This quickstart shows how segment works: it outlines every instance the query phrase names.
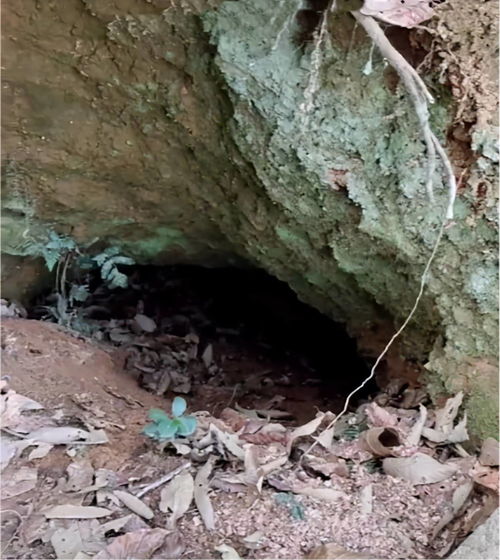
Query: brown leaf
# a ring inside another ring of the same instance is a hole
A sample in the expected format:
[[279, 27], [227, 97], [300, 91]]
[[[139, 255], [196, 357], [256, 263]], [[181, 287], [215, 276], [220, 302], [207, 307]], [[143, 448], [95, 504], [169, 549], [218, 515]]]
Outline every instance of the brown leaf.
[[292, 448], [294, 441], [300, 437], [308, 436], [313, 434], [317, 430], [321, 424], [326, 414], [319, 412], [316, 418], [305, 424], [293, 430], [290, 435], [287, 444], [287, 453], [289, 454]]
[[374, 402], [365, 407], [365, 412], [369, 422], [373, 427], [395, 427], [398, 423], [398, 418]]
[[182, 555], [186, 547], [183, 541], [179, 532], [176, 531], [169, 534], [166, 538], [163, 544], [156, 554], [156, 558], [167, 559], [179, 559]]
[[481, 452], [479, 458], [479, 462], [484, 466], [499, 466], [499, 442], [495, 439], [490, 437], [485, 439], [483, 443], [481, 448]]
[[205, 465], [202, 466], [195, 477], [194, 486], [194, 500], [205, 525], [208, 530], [215, 530], [215, 518], [213, 508], [208, 493], [209, 485], [208, 481], [210, 476], [215, 458], [214, 456], [210, 456]]
[[119, 560], [130, 559], [139, 560], [152, 558], [154, 553], [162, 546], [166, 538], [170, 534], [167, 530], [159, 528], [153, 529], [146, 529], [128, 533], [116, 538], [104, 549], [93, 558], [96, 560]]
[[53, 507], [48, 510], [43, 512], [47, 519], [92, 519], [109, 516], [113, 512], [105, 508], [89, 506], [81, 506], [70, 504], [66, 504]]
[[113, 493], [125, 506], [138, 515], [146, 519], [152, 519], [154, 516], [154, 512], [143, 502], [138, 498], [124, 491], [116, 490]]
[[172, 511], [172, 515], [168, 520], [166, 528], [173, 529], [177, 521], [188, 509], [192, 501], [194, 489], [194, 481], [191, 473], [185, 473], [177, 475], [167, 486], [162, 489], [161, 496], [161, 500], [159, 506], [160, 511], [165, 513], [169, 510]]
[[429, 484], [445, 480], [457, 472], [457, 468], [453, 466], [440, 463], [431, 457], [422, 453], [416, 453], [410, 457], [390, 458], [383, 459], [383, 466], [384, 470], [388, 475], [408, 481], [416, 485], [421, 484]]

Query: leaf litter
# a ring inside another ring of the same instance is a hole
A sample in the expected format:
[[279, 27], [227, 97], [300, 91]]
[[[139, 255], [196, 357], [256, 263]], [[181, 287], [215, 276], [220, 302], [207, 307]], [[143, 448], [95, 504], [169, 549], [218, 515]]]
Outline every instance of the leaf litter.
[[[84, 430], [78, 425], [59, 425], [67, 418], [49, 419], [40, 404], [8, 390], [1, 406], [11, 433], [2, 445], [2, 496], [21, 517], [21, 528], [27, 543], [41, 542], [59, 558], [200, 558], [204, 557], [241, 558], [359, 558], [442, 557], [489, 515], [498, 504], [498, 441], [484, 441], [480, 459], [457, 446], [467, 438], [465, 414], [457, 420], [463, 395], [452, 396], [437, 411], [423, 406], [419, 397], [409, 407], [409, 398], [399, 407], [372, 402], [358, 407], [345, 424], [325, 429], [334, 416], [325, 410], [300, 426], [285, 423], [294, 415], [261, 405], [254, 408], [227, 407], [216, 417], [202, 411], [196, 412], [197, 432], [155, 448], [147, 448], [117, 470], [99, 469], [87, 455], [93, 441], [111, 450], [113, 443], [102, 430]], [[77, 450], [62, 479], [51, 481], [41, 480], [36, 465], [48, 459], [62, 447]], [[132, 332], [127, 344], [135, 341], [145, 368], [163, 352], [143, 335]], [[168, 340], [178, 354], [177, 363], [187, 364], [183, 353], [196, 339]], [[104, 418], [103, 408], [93, 404], [81, 408], [97, 411], [98, 418]], [[140, 317], [142, 333], [154, 325]], [[23, 504], [27, 499], [32, 501], [31, 513]], [[37, 446], [27, 457], [23, 449]], [[213, 348], [208, 365], [214, 366]], [[313, 441], [321, 444], [308, 451]]]

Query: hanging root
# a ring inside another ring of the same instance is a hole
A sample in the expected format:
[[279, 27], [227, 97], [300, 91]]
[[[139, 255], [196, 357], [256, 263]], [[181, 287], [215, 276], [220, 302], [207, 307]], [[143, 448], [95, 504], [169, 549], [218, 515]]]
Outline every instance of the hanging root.
[[434, 101], [425, 84], [416, 71], [392, 45], [378, 24], [372, 17], [363, 15], [356, 10], [353, 15], [379, 49], [384, 58], [388, 61], [397, 72], [406, 88], [413, 103], [420, 126], [427, 151], [427, 166], [426, 189], [432, 202], [433, 199], [433, 187], [432, 183], [436, 165], [436, 152], [439, 157], [444, 168], [449, 193], [448, 198], [448, 205], [446, 215], [447, 219], [453, 219], [453, 206], [456, 194], [456, 182], [450, 161], [444, 149], [435, 135], [430, 128], [429, 119], [428, 104]]
[[[433, 196], [432, 180], [436, 165], [436, 154], [440, 158], [444, 170], [449, 193], [446, 211], [431, 253], [427, 261], [420, 279], [420, 287], [412, 308], [404, 321], [388, 342], [377, 358], [367, 378], [346, 397], [343, 409], [325, 429], [325, 431], [331, 429], [348, 410], [352, 397], [374, 378], [377, 367], [387, 353], [394, 342], [401, 334], [415, 315], [424, 292], [428, 274], [441, 242], [444, 230], [449, 220], [453, 218], [453, 205], [455, 200], [457, 185], [450, 161], [444, 149], [435, 135], [430, 128], [429, 122], [428, 103], [432, 103], [433, 99], [417, 72], [391, 44], [375, 20], [358, 12], [352, 12], [357, 21], [362, 26], [383, 55], [398, 73], [406, 88], [413, 103], [421, 128], [424, 141], [426, 145], [428, 162], [426, 187], [432, 201]], [[303, 456], [304, 458], [318, 443], [318, 439], [307, 449]]]

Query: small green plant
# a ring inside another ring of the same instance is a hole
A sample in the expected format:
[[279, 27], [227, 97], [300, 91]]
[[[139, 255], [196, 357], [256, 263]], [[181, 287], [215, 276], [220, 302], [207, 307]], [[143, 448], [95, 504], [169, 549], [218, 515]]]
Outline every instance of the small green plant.
[[118, 264], [127, 265], [131, 265], [136, 264], [134, 260], [128, 257], [123, 256], [119, 254], [120, 250], [116, 247], [111, 247], [106, 249], [101, 253], [91, 258], [101, 270], [101, 277], [106, 283], [110, 289], [117, 288], [117, 287], [124, 288], [128, 287], [128, 280], [127, 276], [119, 271], [117, 267]]
[[51, 306], [43, 306], [47, 313], [46, 318], [51, 317], [63, 326], [70, 327], [80, 331], [88, 330], [83, 324], [83, 319], [79, 314], [78, 304], [85, 302], [90, 295], [88, 287], [89, 277], [86, 283], [81, 280], [81, 272], [99, 269], [101, 277], [110, 289], [128, 287], [128, 279], [126, 275], [118, 270], [117, 265], [132, 265], [136, 262], [131, 258], [120, 255], [120, 250], [116, 247], [109, 247], [97, 255], [91, 257], [88, 253], [88, 247], [95, 243], [97, 238], [85, 246], [85, 250], [79, 247], [73, 239], [50, 230], [42, 239], [28, 238], [23, 248], [31, 254], [42, 256], [49, 271], [56, 269], [55, 288], [56, 304]]
[[165, 411], [158, 409], [150, 409], [148, 416], [152, 423], [147, 425], [142, 432], [149, 437], [161, 441], [173, 439], [179, 436], [184, 437], [191, 435], [195, 432], [197, 422], [195, 417], [183, 415], [186, 410], [187, 406], [186, 400], [178, 396], [173, 399], [171, 418]]

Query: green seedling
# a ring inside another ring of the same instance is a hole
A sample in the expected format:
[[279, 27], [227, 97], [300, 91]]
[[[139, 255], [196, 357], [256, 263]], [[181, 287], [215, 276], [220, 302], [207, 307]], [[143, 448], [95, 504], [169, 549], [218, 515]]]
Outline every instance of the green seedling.
[[304, 508], [302, 504], [298, 502], [293, 494], [285, 492], [280, 492], [274, 495], [276, 503], [280, 505], [285, 507], [288, 511], [291, 517], [295, 520], [304, 520], [306, 516]]
[[156, 440], [163, 441], [191, 435], [195, 432], [197, 422], [195, 417], [183, 415], [187, 407], [186, 401], [181, 397], [175, 397], [172, 403], [172, 417], [162, 410], [158, 409], [150, 409], [148, 416], [152, 423], [147, 425], [142, 432], [149, 437]]

